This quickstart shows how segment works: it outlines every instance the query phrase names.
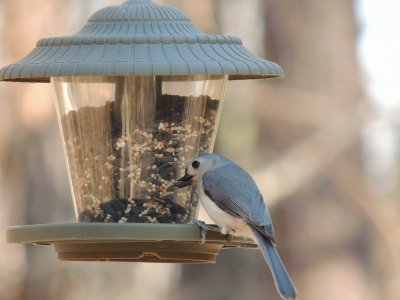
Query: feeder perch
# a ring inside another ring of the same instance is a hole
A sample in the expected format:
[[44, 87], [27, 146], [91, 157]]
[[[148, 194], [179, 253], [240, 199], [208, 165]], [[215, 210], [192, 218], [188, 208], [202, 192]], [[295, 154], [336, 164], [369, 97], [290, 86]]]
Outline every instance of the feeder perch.
[[38, 41], [36, 48], [23, 59], [0, 70], [0, 80], [20, 82], [51, 82], [55, 89], [57, 113], [66, 158], [73, 201], [78, 222], [69, 224], [47, 224], [9, 227], [8, 242], [54, 246], [61, 260], [97, 260], [206, 263], [214, 261], [221, 248], [238, 247], [255, 247], [253, 241], [229, 237], [210, 231], [205, 244], [200, 243], [201, 236], [199, 227], [188, 224], [198, 216], [198, 202], [191, 187], [176, 189], [173, 184], [183, 175], [187, 163], [201, 153], [212, 152], [228, 80], [281, 77], [283, 73], [279, 65], [255, 56], [246, 49], [239, 38], [232, 36], [204, 34], [197, 29], [183, 12], [173, 7], [159, 5], [149, 0], [129, 0], [118, 6], [106, 7], [95, 13], [81, 31], [72, 36], [47, 38]]

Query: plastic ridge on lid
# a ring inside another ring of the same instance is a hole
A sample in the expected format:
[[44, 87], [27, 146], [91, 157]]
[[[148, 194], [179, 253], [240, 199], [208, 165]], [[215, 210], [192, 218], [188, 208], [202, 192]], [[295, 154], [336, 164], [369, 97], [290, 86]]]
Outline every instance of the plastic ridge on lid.
[[101, 9], [92, 15], [85, 26], [76, 34], [71, 36], [46, 38], [38, 41], [35, 49], [23, 59], [0, 70], [0, 80], [7, 81], [38, 82], [50, 82], [50, 77], [63, 76], [114, 76], [147, 75], [151, 76], [162, 75], [217, 75], [228, 74], [230, 79], [241, 79], [270, 78], [284, 76], [280, 65], [256, 56], [243, 46], [242, 41], [237, 37], [225, 35], [213, 35], [203, 33], [196, 28], [185, 13], [175, 7], [159, 5], [149, 0], [129, 0], [118, 6], [112, 6]]

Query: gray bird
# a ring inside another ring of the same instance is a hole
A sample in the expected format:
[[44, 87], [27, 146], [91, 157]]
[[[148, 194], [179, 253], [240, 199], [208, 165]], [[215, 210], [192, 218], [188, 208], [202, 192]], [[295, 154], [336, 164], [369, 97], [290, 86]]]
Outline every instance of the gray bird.
[[275, 239], [273, 227], [270, 215], [259, 190], [251, 176], [244, 170], [232, 161], [222, 156], [213, 154], [205, 154], [195, 158], [186, 169], [185, 175], [175, 183], [175, 187], [184, 187], [192, 184], [196, 187], [196, 191], [201, 203], [209, 216], [219, 227], [222, 234], [228, 234], [246, 237], [253, 239], [258, 245], [271, 271], [278, 291], [282, 298], [289, 300], [296, 300], [296, 291], [289, 275], [285, 268], [275, 247]]

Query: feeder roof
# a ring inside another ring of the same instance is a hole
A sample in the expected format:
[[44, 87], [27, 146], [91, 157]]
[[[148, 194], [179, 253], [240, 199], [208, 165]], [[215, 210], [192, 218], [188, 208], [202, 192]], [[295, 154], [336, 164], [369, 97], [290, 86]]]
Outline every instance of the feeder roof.
[[118, 76], [141, 75], [215, 75], [228, 74], [230, 79], [246, 79], [279, 77], [283, 75], [281, 67], [277, 64], [256, 56], [243, 46], [242, 41], [237, 37], [225, 35], [213, 35], [200, 32], [191, 22], [185, 13], [180, 10], [170, 6], [161, 6], [150, 0], [129, 0], [118, 6], [106, 7], [98, 11], [91, 17], [86, 25], [76, 34], [71, 36], [47, 38], [38, 41], [35, 49], [23, 59], [0, 70], [0, 80], [7, 81], [38, 82], [49, 82], [50, 77], [63, 76]]

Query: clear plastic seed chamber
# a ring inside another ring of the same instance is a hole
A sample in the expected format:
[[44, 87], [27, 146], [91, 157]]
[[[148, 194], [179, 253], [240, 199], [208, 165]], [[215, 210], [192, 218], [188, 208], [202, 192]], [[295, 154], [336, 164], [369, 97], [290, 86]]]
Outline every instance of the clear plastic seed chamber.
[[41, 224], [10, 226], [7, 231], [8, 242], [42, 245], [53, 245], [60, 260], [212, 263], [221, 249], [232, 247], [256, 247], [252, 241], [228, 237], [215, 232], [208, 232], [206, 242], [201, 244], [201, 231], [198, 226], [188, 223], [197, 218], [199, 204], [192, 187], [177, 189], [173, 184], [183, 175], [188, 162], [200, 154], [213, 151], [226, 86], [229, 80], [238, 80], [281, 77], [283, 73], [280, 65], [253, 55], [236, 36], [205, 34], [195, 27], [185, 13], [175, 7], [159, 5], [150, 0], [127, 0], [120, 5], [102, 8], [91, 16], [86, 25], [75, 35], [40, 39], [31, 53], [17, 62], [0, 69], [0, 81], [51, 83], [55, 88], [57, 113], [66, 157], [72, 196], [77, 221], [65, 224]]
[[188, 162], [199, 155], [213, 150], [228, 75], [198, 75], [194, 76], [59, 77], [51, 78], [56, 91], [59, 126], [62, 133], [72, 193], [77, 217], [79, 222], [160, 223], [188, 223], [197, 216], [198, 202], [191, 187], [180, 189], [174, 187], [174, 183], [183, 175]]

